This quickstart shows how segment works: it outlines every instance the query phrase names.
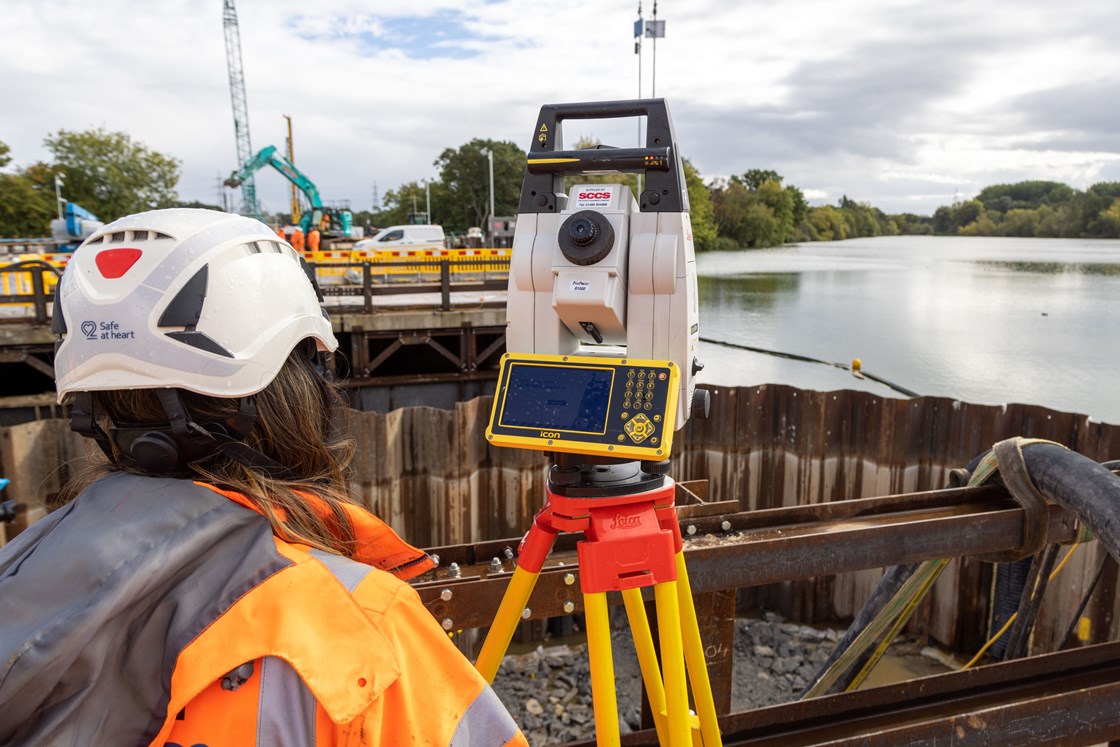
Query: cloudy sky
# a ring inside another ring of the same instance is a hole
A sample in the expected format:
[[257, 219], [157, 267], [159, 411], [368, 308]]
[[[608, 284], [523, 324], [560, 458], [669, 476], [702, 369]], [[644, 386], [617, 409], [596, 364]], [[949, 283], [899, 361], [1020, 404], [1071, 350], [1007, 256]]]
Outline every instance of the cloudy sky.
[[[938, 205], [969, 197], [988, 184], [1050, 178], [1080, 187], [1120, 177], [1120, 7], [1116, 0], [687, 0], [661, 0], [657, 18], [666, 20], [666, 35], [655, 48], [648, 38], [641, 49], [641, 93], [668, 99], [682, 153], [708, 178], [759, 168], [775, 169], [819, 204], [847, 196], [895, 212], [931, 213]], [[437, 175], [432, 164], [442, 150], [479, 138], [507, 139], [527, 150], [540, 104], [637, 98], [640, 59], [633, 51], [637, 0], [569, 0], [560, 4], [519, 0], [439, 0], [405, 3], [382, 0], [237, 0], [252, 146], [285, 145], [285, 113], [293, 118], [296, 164], [316, 183], [325, 199], [348, 199], [354, 209], [368, 209], [377, 193]], [[0, 134], [18, 167], [47, 157], [42, 138], [61, 129], [103, 128], [125, 132], [151, 148], [182, 160], [181, 197], [218, 203], [220, 178], [237, 166], [220, 0], [0, 0], [4, 46], [0, 61]], [[636, 144], [636, 122], [569, 123], [565, 140], [588, 134], [614, 146]], [[270, 170], [257, 177], [258, 193], [268, 208], [286, 209], [289, 183]], [[649, 19], [654, 5], [646, 0], [641, 9]]]

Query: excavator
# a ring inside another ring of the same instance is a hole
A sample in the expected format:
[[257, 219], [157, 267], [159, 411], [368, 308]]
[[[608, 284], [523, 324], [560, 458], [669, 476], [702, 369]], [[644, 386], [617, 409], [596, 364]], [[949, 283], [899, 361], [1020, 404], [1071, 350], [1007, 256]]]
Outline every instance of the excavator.
[[350, 237], [352, 232], [352, 214], [348, 209], [325, 206], [314, 183], [279, 152], [276, 147], [270, 145], [261, 150], [223, 182], [227, 187], [238, 187], [245, 180], [257, 171], [267, 165], [277, 170], [303, 193], [311, 208], [303, 213], [299, 222], [300, 229], [306, 234], [314, 227], [320, 228], [324, 238]]

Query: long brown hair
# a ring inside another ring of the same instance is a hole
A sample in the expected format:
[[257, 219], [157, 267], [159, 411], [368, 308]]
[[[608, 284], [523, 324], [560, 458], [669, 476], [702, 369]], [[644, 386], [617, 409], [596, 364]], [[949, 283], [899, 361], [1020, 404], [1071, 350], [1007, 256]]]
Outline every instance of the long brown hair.
[[[269, 519], [277, 535], [283, 539], [350, 556], [354, 550], [354, 530], [341, 505], [355, 502], [347, 489], [347, 469], [354, 452], [354, 442], [342, 435], [345, 409], [337, 387], [313, 369], [301, 345], [291, 354], [273, 381], [255, 396], [257, 421], [244, 443], [287, 468], [287, 475], [279, 477], [219, 454], [188, 465], [172, 476], [192, 479], [245, 495]], [[95, 392], [101, 413], [118, 423], [166, 423], [167, 416], [152, 389]], [[77, 475], [58, 496], [57, 505], [67, 503], [95, 480], [114, 470], [146, 474], [132, 459], [114, 446], [115, 465], [106, 460]], [[217, 398], [183, 391], [183, 401], [191, 417], [198, 423], [219, 422], [237, 413], [240, 400]], [[308, 493], [320, 499], [323, 510], [316, 511], [306, 499]]]

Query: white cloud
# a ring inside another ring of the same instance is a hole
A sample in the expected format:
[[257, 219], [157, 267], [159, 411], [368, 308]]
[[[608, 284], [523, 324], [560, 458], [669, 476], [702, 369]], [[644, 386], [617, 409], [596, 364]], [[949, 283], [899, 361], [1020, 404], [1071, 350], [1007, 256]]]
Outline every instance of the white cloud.
[[[722, 1], [660, 2], [667, 36], [657, 42], [656, 92], [670, 101], [681, 149], [706, 177], [771, 167], [808, 193], [833, 200], [844, 194], [886, 209], [928, 212], [959, 194], [1015, 178], [1052, 178], [1082, 186], [1115, 168], [1119, 152], [1110, 93], [1120, 90], [1120, 49], [1110, 40], [1120, 20], [1120, 5], [1087, 0], [1063, 2], [928, 2], [889, 0]], [[380, 192], [435, 174], [432, 163], [442, 150], [478, 137], [509, 140], [527, 148], [538, 108], [542, 103], [633, 98], [638, 90], [638, 58], [633, 52], [634, 3], [573, 0], [561, 6], [520, 1], [446, 0], [412, 6], [383, 0], [322, 0], [313, 7], [294, 0], [239, 0], [238, 11], [253, 146], [284, 145], [286, 113], [294, 118], [296, 161], [328, 199], [349, 199], [355, 208], [369, 207], [375, 182]], [[159, 3], [6, 0], [5, 53], [0, 60], [0, 134], [18, 165], [48, 157], [41, 140], [54, 131], [98, 126], [123, 131], [184, 163], [180, 192], [184, 198], [216, 202], [219, 179], [237, 165], [219, 0], [165, 0]], [[571, 125], [570, 142], [581, 133], [626, 146], [636, 140], [636, 126], [600, 122]], [[288, 184], [277, 174], [261, 174], [257, 191], [273, 209], [287, 205]], [[652, 90], [653, 43], [643, 41], [643, 93]], [[1070, 90], [1093, 84], [1073, 106]]]

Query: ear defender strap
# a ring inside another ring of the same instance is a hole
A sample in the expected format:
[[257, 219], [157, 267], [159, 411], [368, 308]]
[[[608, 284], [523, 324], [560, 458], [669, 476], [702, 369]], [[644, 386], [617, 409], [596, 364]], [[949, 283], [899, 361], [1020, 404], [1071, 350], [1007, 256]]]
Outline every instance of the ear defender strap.
[[[155, 392], [168, 418], [168, 424], [113, 424], [107, 437], [94, 422], [92, 429], [80, 430], [73, 425], [76, 419], [84, 428], [87, 418], [84, 410], [76, 406], [72, 420], [72, 428], [83, 434], [96, 439], [99, 432], [104, 440], [103, 451], [111, 440], [144, 471], [155, 474], [171, 474], [191, 463], [206, 459], [220, 453], [246, 466], [280, 479], [294, 477], [291, 470], [242, 442], [252, 430], [256, 421], [255, 397], [249, 396], [240, 399], [238, 412], [223, 422], [200, 424], [191, 419], [178, 389], [159, 389]], [[90, 393], [79, 393], [78, 399], [88, 398]]]
[[110, 438], [96, 422], [94, 399], [91, 392], [77, 392], [73, 398], [70, 417], [70, 426], [72, 430], [83, 436], [94, 440], [111, 463], [116, 463], [111, 446]]
[[169, 421], [169, 427], [154, 426], [131, 428], [113, 428], [114, 435], [118, 435], [117, 445], [132, 457], [140, 467], [146, 471], [161, 474], [170, 473], [190, 462], [203, 458], [214, 452], [217, 445], [213, 436], [205, 429], [188, 418], [180, 392], [175, 389], [156, 389], [155, 393]]

